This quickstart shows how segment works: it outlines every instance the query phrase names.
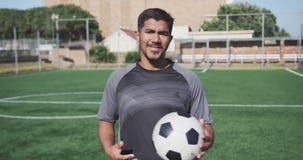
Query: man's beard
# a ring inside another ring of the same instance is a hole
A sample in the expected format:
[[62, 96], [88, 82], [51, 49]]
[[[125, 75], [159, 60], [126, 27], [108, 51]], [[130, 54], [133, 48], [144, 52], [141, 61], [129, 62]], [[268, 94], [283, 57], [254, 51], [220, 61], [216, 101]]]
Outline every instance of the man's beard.
[[165, 54], [161, 54], [160, 56], [156, 58], [152, 57], [149, 57], [146, 52], [143, 52], [143, 54], [147, 60], [151, 63], [155, 63], [159, 61], [160, 60], [164, 59], [165, 58]]
[[[161, 60], [165, 59], [165, 55], [166, 49], [161, 51], [162, 52], [157, 54], [160, 54], [160, 56], [156, 58], [152, 57], [149, 57], [147, 53], [147, 50], [150, 45], [147, 45], [146, 47], [146, 51], [143, 51], [142, 46], [143, 45], [139, 44], [140, 49], [139, 53], [140, 53], [142, 52], [144, 57], [151, 63], [155, 63], [159, 61], [160, 60]], [[161, 48], [162, 49], [163, 49], [162, 45]]]

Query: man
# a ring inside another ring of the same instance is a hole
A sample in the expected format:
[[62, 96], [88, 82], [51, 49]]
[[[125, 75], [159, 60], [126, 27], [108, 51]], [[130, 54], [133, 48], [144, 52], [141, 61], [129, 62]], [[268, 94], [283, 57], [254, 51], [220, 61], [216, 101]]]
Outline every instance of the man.
[[[152, 8], [144, 11], [139, 15], [138, 22], [138, 31], [137, 35], [139, 46], [140, 60], [136, 63], [115, 71], [109, 78], [103, 96], [102, 103], [100, 106], [98, 114], [99, 124], [99, 139], [108, 157], [113, 160], [124, 160], [128, 159], [149, 160], [159, 160], [161, 159], [157, 154], [153, 145], [152, 138], [152, 134], [153, 128], [158, 120], [167, 113], [178, 111], [186, 112], [195, 117], [201, 120], [201, 125], [204, 129], [204, 136], [202, 137], [205, 143], [201, 147], [201, 153], [196, 156], [200, 159], [212, 145], [214, 138], [214, 133], [211, 125], [212, 119], [209, 110], [205, 94], [200, 81], [194, 73], [181, 67], [170, 60], [165, 58], [166, 51], [172, 38], [171, 33], [174, 19], [168, 13], [161, 9], [157, 8]], [[114, 124], [119, 118], [119, 142], [115, 145], [115, 135]]]

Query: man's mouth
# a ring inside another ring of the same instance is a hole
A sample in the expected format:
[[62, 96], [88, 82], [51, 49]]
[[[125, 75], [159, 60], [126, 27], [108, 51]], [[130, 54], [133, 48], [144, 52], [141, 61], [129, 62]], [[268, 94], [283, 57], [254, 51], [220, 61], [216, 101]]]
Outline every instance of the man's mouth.
[[163, 47], [160, 45], [158, 45], [152, 44], [147, 46], [153, 51], [158, 51], [162, 49]]

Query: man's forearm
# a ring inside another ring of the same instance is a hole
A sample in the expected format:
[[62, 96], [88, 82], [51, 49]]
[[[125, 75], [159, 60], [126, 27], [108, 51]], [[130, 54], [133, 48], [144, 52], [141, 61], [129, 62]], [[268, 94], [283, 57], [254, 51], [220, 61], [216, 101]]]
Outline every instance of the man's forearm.
[[112, 123], [104, 121], [99, 121], [99, 125], [98, 132], [99, 139], [102, 146], [106, 153], [110, 146], [114, 145], [115, 138], [114, 123]]

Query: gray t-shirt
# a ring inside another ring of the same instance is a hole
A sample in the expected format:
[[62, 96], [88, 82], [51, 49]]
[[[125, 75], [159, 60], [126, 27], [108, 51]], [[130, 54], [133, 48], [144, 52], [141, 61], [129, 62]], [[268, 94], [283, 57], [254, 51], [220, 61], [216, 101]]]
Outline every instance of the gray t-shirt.
[[124, 145], [123, 149], [132, 151], [139, 160], [156, 160], [161, 159], [157, 154], [153, 145], [152, 138], [152, 132], [155, 125], [161, 117], [168, 113], [177, 111], [186, 112], [199, 119], [203, 118], [208, 123], [212, 123], [212, 117], [209, 111], [207, 100], [199, 78], [192, 72], [178, 65], [171, 62], [171, 66], [163, 70], [154, 71], [146, 70], [137, 63], [115, 71], [111, 75], [108, 80], [103, 94], [102, 103], [99, 108], [98, 117], [99, 120], [110, 122], [114, 122], [119, 119], [120, 127], [120, 140], [124, 140]]

